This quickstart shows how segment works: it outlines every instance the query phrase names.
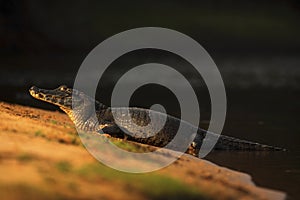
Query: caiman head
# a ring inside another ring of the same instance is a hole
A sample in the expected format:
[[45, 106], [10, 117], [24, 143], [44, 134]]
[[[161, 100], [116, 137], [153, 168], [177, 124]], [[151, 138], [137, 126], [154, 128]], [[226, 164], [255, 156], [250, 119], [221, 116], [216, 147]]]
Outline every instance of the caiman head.
[[41, 89], [35, 86], [32, 86], [29, 90], [30, 94], [35, 98], [44, 101], [58, 106], [69, 115], [72, 110], [83, 110], [88, 108], [94, 105], [96, 109], [99, 109], [99, 106], [104, 108], [104, 105], [94, 100], [93, 99], [82, 92], [68, 87], [64, 85], [52, 90], [42, 89]]
[[52, 90], [43, 89], [33, 86], [29, 89], [30, 94], [35, 98], [55, 105], [59, 106], [70, 118], [79, 129], [85, 131], [95, 130], [99, 128], [98, 125], [98, 120], [96, 116], [94, 111], [99, 111], [108, 107], [95, 100], [82, 92], [68, 87], [64, 85], [61, 86]]

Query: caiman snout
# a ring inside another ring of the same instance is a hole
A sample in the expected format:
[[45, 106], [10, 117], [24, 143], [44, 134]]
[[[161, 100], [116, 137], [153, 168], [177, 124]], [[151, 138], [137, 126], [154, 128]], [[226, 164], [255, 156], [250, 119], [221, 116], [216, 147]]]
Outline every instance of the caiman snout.
[[44, 97], [44, 95], [40, 93], [40, 89], [38, 87], [34, 86], [32, 86], [29, 90], [30, 93], [33, 97], [38, 98], [40, 99]]
[[38, 90], [39, 89], [35, 86], [32, 86], [29, 90], [29, 91], [32, 96], [36, 94]]

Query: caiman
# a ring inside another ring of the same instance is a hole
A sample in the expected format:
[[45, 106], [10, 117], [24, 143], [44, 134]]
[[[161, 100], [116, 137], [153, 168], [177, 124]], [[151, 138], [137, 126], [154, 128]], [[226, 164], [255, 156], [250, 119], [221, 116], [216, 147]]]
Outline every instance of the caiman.
[[[180, 122], [184, 125], [185, 129], [197, 133], [190, 144], [187, 152], [195, 156], [197, 156], [203, 142], [208, 136], [217, 137], [218, 135], [207, 131], [175, 117], [159, 112], [147, 109], [134, 107], [124, 108], [125, 107], [113, 108], [109, 107], [103, 104], [80, 91], [79, 91], [63, 85], [53, 90], [41, 89], [33, 85], [29, 90], [30, 94], [35, 98], [58, 106], [68, 115], [75, 125], [78, 130], [86, 132], [98, 132], [105, 133], [113, 137], [125, 138], [133, 141], [158, 147], [164, 147], [174, 138], [177, 133]], [[224, 150], [260, 151], [283, 151], [283, 148], [266, 145], [222, 135], [220, 135], [213, 149]], [[151, 135], [153, 131], [157, 131], [155, 125], [163, 127], [155, 134]], [[146, 126], [153, 120], [152, 126]], [[116, 120], [114, 113], [119, 113]], [[137, 130], [137, 127], [142, 127], [142, 129]], [[127, 120], [129, 116], [131, 120]], [[149, 117], [150, 113], [152, 118]], [[176, 147], [172, 148], [176, 150]]]

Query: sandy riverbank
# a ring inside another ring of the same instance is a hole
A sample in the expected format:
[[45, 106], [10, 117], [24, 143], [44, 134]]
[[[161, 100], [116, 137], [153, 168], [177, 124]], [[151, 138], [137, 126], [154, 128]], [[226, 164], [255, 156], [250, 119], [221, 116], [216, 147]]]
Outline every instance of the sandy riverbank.
[[184, 197], [188, 199], [285, 199], [284, 193], [255, 186], [249, 175], [238, 172], [221, 167], [207, 161], [198, 159], [191, 156], [185, 155], [169, 166], [154, 173], [140, 174], [131, 174], [119, 172], [103, 165], [93, 158], [86, 149], [82, 146], [73, 124], [66, 115], [62, 113], [43, 110], [0, 102], [0, 168], [1, 172], [0, 179], [0, 196], [4, 199], [91, 199], [160, 199], [165, 198], [174, 199]]

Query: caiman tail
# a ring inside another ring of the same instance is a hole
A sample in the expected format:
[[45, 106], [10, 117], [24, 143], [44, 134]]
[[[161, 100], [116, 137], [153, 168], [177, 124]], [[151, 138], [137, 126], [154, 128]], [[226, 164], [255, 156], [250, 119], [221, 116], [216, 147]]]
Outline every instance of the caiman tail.
[[222, 135], [221, 135], [218, 140], [215, 146], [215, 149], [220, 150], [232, 150], [251, 151], [286, 151], [286, 149], [258, 143], [240, 139], [228, 136]]
[[[279, 147], [272, 146], [249, 141], [236, 138], [224, 135], [220, 135], [198, 128], [198, 133], [195, 139], [194, 140], [194, 144], [196, 144], [196, 149], [201, 149], [199, 148], [208, 149], [214, 145], [214, 149], [219, 150], [228, 150], [249, 151], [286, 151], [286, 149]], [[201, 135], [206, 137], [201, 137]]]

